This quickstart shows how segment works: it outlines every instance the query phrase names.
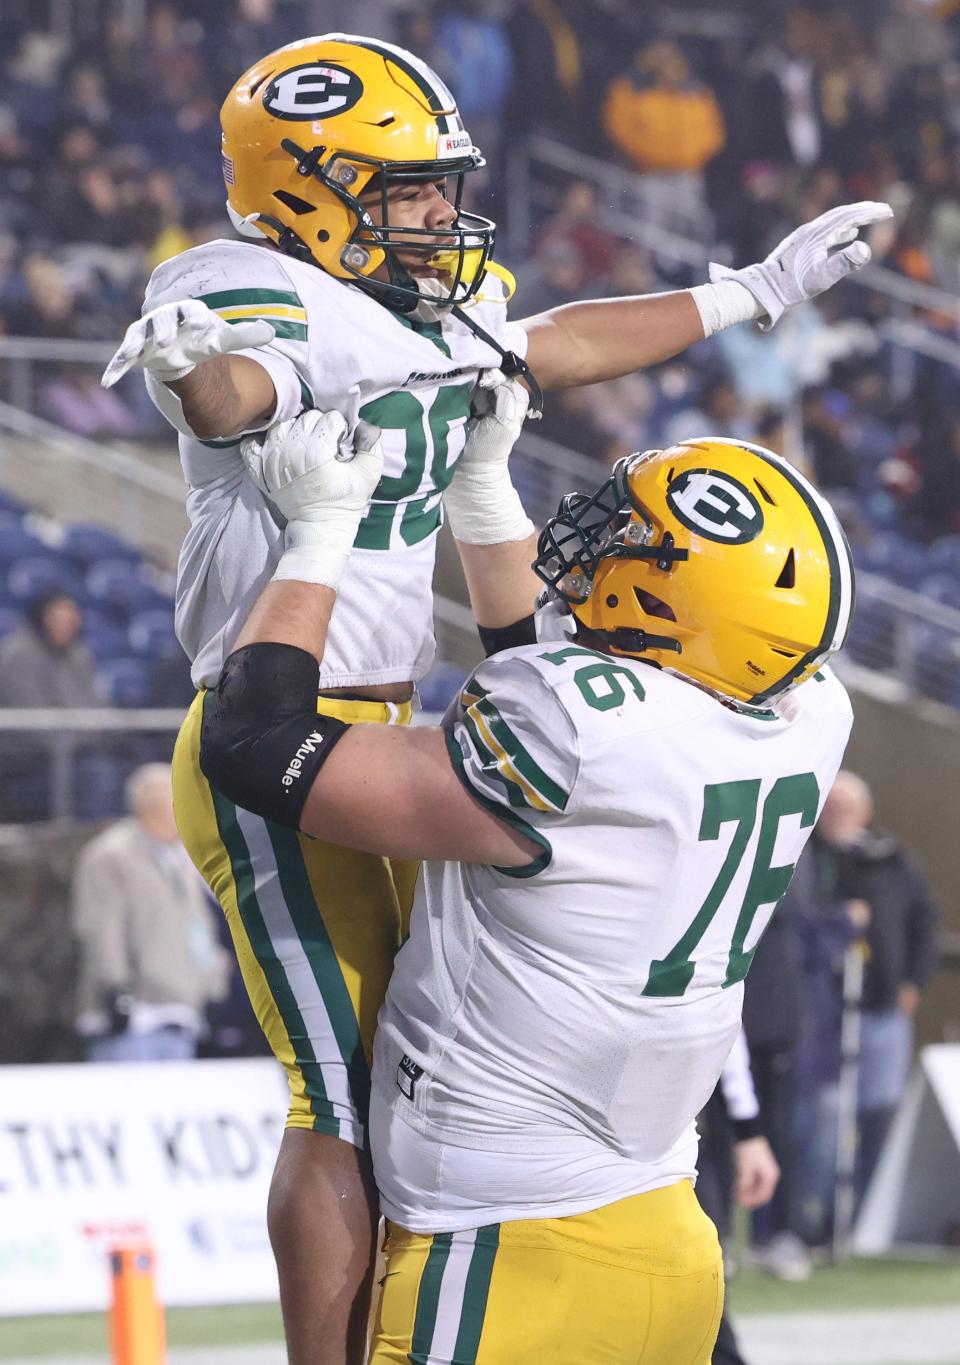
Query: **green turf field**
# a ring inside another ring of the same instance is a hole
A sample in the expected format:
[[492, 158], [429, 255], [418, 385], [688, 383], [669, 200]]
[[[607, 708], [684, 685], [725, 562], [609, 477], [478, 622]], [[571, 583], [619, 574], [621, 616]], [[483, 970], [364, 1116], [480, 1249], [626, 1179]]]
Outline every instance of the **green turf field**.
[[[729, 1286], [729, 1304], [735, 1318], [755, 1314], [847, 1312], [857, 1310], [960, 1306], [960, 1257], [944, 1261], [901, 1259], [854, 1260], [840, 1266], [818, 1268], [807, 1282], [787, 1285], [755, 1271], [742, 1271]], [[170, 1347], [219, 1347], [281, 1340], [280, 1312], [276, 1304], [167, 1310], [167, 1330]], [[107, 1326], [104, 1314], [0, 1320], [0, 1360], [16, 1357], [107, 1355]]]

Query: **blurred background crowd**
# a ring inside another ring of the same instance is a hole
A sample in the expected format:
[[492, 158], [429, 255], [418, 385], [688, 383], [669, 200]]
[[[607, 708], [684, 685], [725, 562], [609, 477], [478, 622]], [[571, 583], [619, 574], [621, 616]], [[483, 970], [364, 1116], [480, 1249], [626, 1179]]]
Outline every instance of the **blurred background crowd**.
[[[3, 0], [0, 24], [0, 432], [0, 708], [103, 709], [185, 708], [193, 693], [172, 625], [171, 535], [159, 531], [176, 446], [135, 375], [108, 392], [98, 385], [102, 364], [140, 307], [150, 270], [188, 247], [229, 233], [219, 166], [219, 104], [238, 74], [269, 50], [306, 34], [340, 29], [374, 34], [410, 46], [446, 78], [489, 165], [470, 187], [471, 205], [499, 222], [498, 257], [518, 276], [517, 317], [577, 299], [680, 288], [705, 280], [708, 259], [741, 266], [764, 256], [792, 227], [845, 200], [889, 200], [897, 215], [872, 233], [875, 267], [784, 320], [770, 338], [740, 326], [659, 367], [612, 383], [551, 396], [516, 476], [533, 514], [557, 500], [546, 466], [590, 476], [621, 454], [704, 432], [756, 440], [803, 464], [839, 507], [861, 569], [886, 586], [863, 594], [849, 656], [874, 671], [907, 663], [912, 695], [960, 707], [960, 9], [955, 0], [739, 0], [637, 4], [630, 0], [270, 0]], [[171, 733], [168, 722], [49, 735], [0, 727], [0, 858], [5, 896], [0, 932], [0, 1061], [249, 1053], [262, 1044], [221, 946], [222, 929], [192, 881], [167, 812]], [[899, 1058], [896, 1085], [859, 1096], [871, 1161], [900, 1098], [910, 1055], [910, 1021], [935, 962], [935, 910], [921, 875], [895, 839], [871, 828], [869, 792], [854, 786], [852, 825], [820, 830], [770, 947], [776, 1015], [746, 1014], [761, 1095], [786, 1179], [779, 1207], [755, 1230], [760, 1248], [786, 1232], [829, 1239], [835, 1152], [813, 1154], [804, 1172], [789, 1157], [795, 1126], [834, 1131], [844, 976], [851, 942], [871, 947], [864, 1006], [876, 1014], [875, 1055]], [[46, 450], [78, 456], [67, 436], [95, 442], [100, 459], [122, 447], [159, 481], [135, 544], [121, 515], [93, 518], [52, 472], [42, 506], [33, 505], [17, 466]], [[161, 980], [149, 923], [120, 872], [138, 866], [180, 955]], [[452, 655], [424, 688], [424, 706], [442, 705], [464, 668]], [[905, 638], [893, 606], [904, 588], [926, 602]], [[13, 828], [15, 822], [46, 831], [31, 852]]]

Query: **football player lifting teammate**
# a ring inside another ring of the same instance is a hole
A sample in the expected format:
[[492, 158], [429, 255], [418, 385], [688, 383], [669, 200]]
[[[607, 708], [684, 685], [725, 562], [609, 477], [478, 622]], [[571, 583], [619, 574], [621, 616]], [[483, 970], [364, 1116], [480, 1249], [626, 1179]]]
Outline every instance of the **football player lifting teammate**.
[[[360, 427], [356, 459], [339, 460], [344, 421], [312, 414], [246, 447], [252, 475], [295, 524], [304, 516], [325, 532], [326, 562], [312, 584], [279, 579], [264, 590], [207, 704], [200, 764], [218, 792], [276, 824], [391, 858], [424, 858], [407, 942], [398, 955], [375, 1037], [370, 1129], [374, 1168], [388, 1225], [387, 1268], [371, 1358], [373, 1365], [513, 1365], [520, 1360], [565, 1365], [708, 1365], [722, 1308], [722, 1262], [715, 1230], [695, 1200], [696, 1116], [711, 1093], [740, 1027], [743, 979], [839, 767], [851, 724], [850, 701], [825, 662], [844, 643], [855, 591], [849, 549], [829, 504], [785, 461], [760, 447], [703, 438], [624, 459], [594, 494], [567, 496], [541, 536], [535, 568], [554, 596], [540, 630], [554, 639], [500, 651], [475, 670], [439, 729], [359, 726], [316, 714], [315, 691], [339, 568], [381, 470], [376, 433]], [[502, 466], [513, 434], [487, 417], [474, 428], [463, 457], [468, 466]], [[504, 551], [497, 593], [522, 611], [528, 586]], [[470, 582], [475, 610], [484, 611], [489, 576]]]
[[[713, 282], [688, 291], [574, 304], [520, 322], [506, 321], [509, 279], [493, 261], [494, 224], [463, 209], [464, 179], [483, 163], [443, 82], [415, 56], [387, 43], [333, 33], [300, 41], [265, 57], [239, 79], [223, 104], [222, 168], [236, 239], [209, 242], [159, 266], [149, 284], [144, 307], [104, 374], [107, 385], [139, 365], [154, 402], [179, 432], [190, 526], [180, 558], [176, 624], [199, 690], [175, 753], [175, 803], [185, 844], [226, 912], [246, 984], [263, 1029], [290, 1079], [290, 1114], [271, 1191], [269, 1219], [292, 1365], [337, 1365], [362, 1359], [376, 1213], [366, 1147], [373, 1028], [409, 912], [417, 864], [343, 848], [334, 837], [307, 838], [238, 806], [208, 782], [198, 762], [206, 690], [215, 685], [250, 608], [272, 576], [312, 582], [323, 535], [307, 516], [292, 522], [244, 469], [240, 439], [309, 410], [344, 415], [348, 442], [364, 422], [382, 431], [383, 472], [359, 524], [317, 678], [319, 713], [345, 723], [408, 722], [413, 689], [434, 658], [431, 585], [437, 531], [445, 512], [470, 578], [483, 574], [491, 551], [504, 555], [528, 585], [524, 619], [534, 603], [532, 529], [503, 469], [497, 477], [459, 467], [470, 419], [490, 412], [508, 429], [517, 414], [512, 386], [479, 381], [492, 368], [523, 377], [531, 392], [603, 381], [666, 359], [721, 328], [755, 318], [768, 327], [788, 308], [818, 294], [870, 258], [858, 230], [890, 214], [887, 206], [869, 203], [837, 208], [795, 232], [763, 263], [732, 272], [712, 268]], [[511, 595], [493, 587], [478, 622], [486, 639], [500, 645], [522, 639]]]

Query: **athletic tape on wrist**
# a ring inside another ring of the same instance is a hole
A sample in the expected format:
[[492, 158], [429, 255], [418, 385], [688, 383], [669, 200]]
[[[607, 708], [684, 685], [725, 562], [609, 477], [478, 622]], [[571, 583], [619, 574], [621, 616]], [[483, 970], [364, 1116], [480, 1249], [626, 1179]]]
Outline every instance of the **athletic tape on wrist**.
[[762, 306], [748, 289], [740, 281], [730, 278], [714, 283], [695, 286], [689, 292], [697, 307], [703, 325], [705, 338], [738, 323], [756, 320], [764, 314]]

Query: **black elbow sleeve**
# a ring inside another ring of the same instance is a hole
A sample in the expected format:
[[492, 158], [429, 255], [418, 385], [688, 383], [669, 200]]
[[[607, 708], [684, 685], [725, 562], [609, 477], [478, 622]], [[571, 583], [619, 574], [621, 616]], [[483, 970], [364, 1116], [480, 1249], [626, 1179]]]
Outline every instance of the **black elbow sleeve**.
[[322, 764], [349, 726], [336, 718], [316, 713], [318, 670], [316, 659], [308, 652], [289, 645], [260, 642], [237, 650], [227, 659], [217, 686], [205, 699], [199, 756], [200, 766], [211, 785], [238, 806], [290, 828], [297, 829], [309, 790]]

